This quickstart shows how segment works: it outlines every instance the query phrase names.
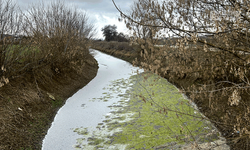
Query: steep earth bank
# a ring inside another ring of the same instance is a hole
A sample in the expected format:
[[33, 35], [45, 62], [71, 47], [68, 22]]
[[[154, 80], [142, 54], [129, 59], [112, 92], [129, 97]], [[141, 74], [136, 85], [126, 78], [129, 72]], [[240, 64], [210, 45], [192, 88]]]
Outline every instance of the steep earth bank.
[[41, 68], [33, 70], [28, 70], [18, 77], [10, 79], [10, 83], [0, 88], [0, 150], [11, 149], [40, 149], [41, 147], [42, 141], [57, 111], [65, 102], [67, 98], [71, 96], [95, 77], [98, 69], [98, 65], [95, 59], [89, 54], [83, 59], [85, 61], [81, 63], [76, 63], [72, 62], [63, 64], [44, 64]]

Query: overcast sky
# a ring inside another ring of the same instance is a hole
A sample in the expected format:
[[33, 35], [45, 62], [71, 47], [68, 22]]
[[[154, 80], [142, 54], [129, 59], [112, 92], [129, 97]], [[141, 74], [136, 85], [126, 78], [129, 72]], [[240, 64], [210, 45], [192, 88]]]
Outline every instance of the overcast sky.
[[[119, 14], [112, 2], [112, 0], [64, 0], [65, 4], [69, 6], [75, 6], [78, 8], [86, 11], [88, 15], [91, 20], [95, 25], [97, 28], [97, 34], [96, 38], [103, 38], [101, 30], [105, 25], [114, 24], [117, 26], [117, 31], [120, 32], [127, 34], [128, 32], [124, 23], [118, 21]], [[115, 1], [119, 8], [123, 10], [125, 12], [129, 10], [131, 5], [132, 5], [134, 0], [115, 0]], [[35, 4], [41, 0], [16, 0], [17, 4], [22, 8], [20, 9], [27, 9], [30, 4]], [[45, 4], [49, 3], [54, 0], [42, 0]]]

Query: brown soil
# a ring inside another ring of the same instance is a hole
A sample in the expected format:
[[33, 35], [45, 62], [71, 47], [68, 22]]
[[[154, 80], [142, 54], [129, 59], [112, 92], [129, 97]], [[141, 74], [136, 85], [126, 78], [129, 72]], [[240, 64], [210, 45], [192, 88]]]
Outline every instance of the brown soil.
[[[241, 93], [242, 101], [243, 105], [239, 106], [232, 106], [228, 105], [228, 99], [231, 94], [230, 92], [223, 94], [221, 91], [215, 92], [213, 98], [209, 99], [208, 93], [196, 93], [195, 98], [191, 98], [193, 93], [188, 92], [184, 93], [195, 102], [199, 109], [219, 130], [222, 134], [227, 140], [227, 143], [230, 147], [230, 149], [241, 150], [246, 150], [250, 149], [250, 140], [248, 135], [243, 135], [237, 134], [234, 130], [234, 126], [237, 122], [237, 116], [244, 114], [248, 111], [245, 106], [250, 106], [249, 95], [249, 88], [248, 91]], [[178, 88], [183, 89], [186, 91], [197, 90], [199, 91], [199, 86], [193, 87], [192, 89], [192, 85], [201, 85], [208, 82], [206, 80], [201, 78], [187, 77], [180, 77], [173, 72], [168, 72], [167, 74], [159, 73], [170, 82], [178, 87]], [[139, 63], [142, 58], [140, 58], [139, 53], [136, 53], [135, 50], [126, 51], [110, 49], [104, 49], [97, 45], [92, 47], [101, 51], [114, 56], [130, 62], [132, 62], [136, 57]], [[249, 122], [242, 117], [241, 124], [245, 126], [250, 131]], [[225, 84], [223, 84], [210, 88], [219, 88], [219, 86], [224, 87], [230, 86]], [[212, 81], [215, 83], [218, 81]], [[219, 82], [219, 77], [218, 80]]]
[[28, 71], [21, 76], [10, 80], [10, 83], [0, 88], [0, 150], [21, 149], [41, 149], [42, 141], [57, 111], [65, 102], [67, 98], [71, 96], [95, 77], [98, 69], [98, 65], [95, 59], [89, 54], [84, 60], [84, 64], [77, 64], [73, 67], [70, 63], [64, 64], [49, 64], [33, 71]]

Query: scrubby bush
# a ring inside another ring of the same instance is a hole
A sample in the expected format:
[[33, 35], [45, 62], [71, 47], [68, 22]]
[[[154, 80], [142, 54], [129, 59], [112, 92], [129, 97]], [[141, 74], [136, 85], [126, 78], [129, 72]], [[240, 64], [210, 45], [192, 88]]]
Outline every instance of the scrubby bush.
[[66, 6], [60, 1], [53, 2], [45, 7], [43, 4], [31, 6], [27, 11], [22, 12], [9, 0], [0, 0], [0, 95], [0, 149], [41, 149], [41, 141], [59, 106], [63, 104], [65, 100], [94, 76], [97, 69], [97, 65], [94, 59], [89, 53], [89, 39], [94, 35], [94, 26], [88, 22], [87, 14], [71, 7]]
[[[141, 56], [145, 59], [141, 62], [135, 62], [144, 68], [152, 71], [170, 79], [175, 77], [175, 80], [189, 79], [191, 84], [188, 88], [182, 89], [194, 102], [203, 97], [204, 101], [198, 101], [207, 105], [207, 114], [216, 124], [220, 130], [224, 132], [233, 149], [239, 147], [249, 149], [249, 140], [250, 130], [248, 126], [250, 121], [249, 112], [249, 94], [250, 80], [249, 30], [249, 0], [237, 1], [227, 0], [223, 1], [211, 0], [202, 1], [198, 0], [189, 0], [185, 1], [181, 0], [174, 1], [168, 0], [161, 1], [153, 0], [138, 0], [133, 6], [130, 14], [125, 14], [116, 6], [128, 28], [134, 32], [134, 37], [133, 42], [139, 46], [141, 51]], [[165, 39], [165, 44], [161, 41], [162, 45], [156, 45], [160, 39]]]
[[10, 79], [20, 77], [31, 71], [31, 72], [43, 66], [48, 65], [54, 66], [57, 64], [74, 63], [78, 62], [83, 63], [84, 59], [89, 53], [88, 48], [89, 44], [88, 39], [94, 35], [95, 31], [94, 26], [89, 23], [87, 14], [78, 10], [78, 9], [65, 6], [64, 3], [59, 1], [53, 2], [47, 6], [43, 4], [31, 6], [27, 11], [21, 12], [11, 0], [0, 1], [0, 15], [2, 19], [0, 21], [1, 25], [0, 42], [0, 87], [1, 87], [8, 83]]
[[129, 44], [129, 42], [121, 42], [113, 41], [109, 42], [103, 41], [93, 41], [92, 46], [93, 48], [103, 50], [110, 50], [125, 51], [133, 51], [131, 52], [135, 51], [134, 47]]
[[0, 24], [1, 29], [0, 30], [0, 64], [1, 68], [0, 71], [0, 87], [4, 86], [5, 84], [9, 83], [9, 78], [13, 75], [13, 70], [16, 69], [15, 63], [16, 65], [22, 59], [20, 54], [21, 54], [22, 49], [25, 49], [25, 47], [21, 47], [17, 48], [17, 46], [14, 46], [15, 37], [19, 35], [22, 31], [22, 27], [23, 17], [20, 13], [20, 12], [15, 5], [11, 0], [4, 1], [0, 0], [0, 18], [1, 16], [0, 22], [1, 26]]
[[84, 55], [84, 54], [88, 53], [88, 38], [92, 37], [94, 29], [93, 25], [88, 22], [88, 18], [86, 13], [80, 12], [79, 10], [70, 8], [71, 7], [66, 7], [63, 3], [59, 2], [52, 3], [47, 8], [41, 4], [38, 8], [38, 6], [34, 6], [30, 9], [28, 14], [26, 18], [26, 22], [28, 23], [29, 30], [27, 34], [32, 37], [33, 43], [37, 45], [43, 54], [43, 59], [51, 62], [60, 61], [68, 61], [72, 59], [80, 54]]

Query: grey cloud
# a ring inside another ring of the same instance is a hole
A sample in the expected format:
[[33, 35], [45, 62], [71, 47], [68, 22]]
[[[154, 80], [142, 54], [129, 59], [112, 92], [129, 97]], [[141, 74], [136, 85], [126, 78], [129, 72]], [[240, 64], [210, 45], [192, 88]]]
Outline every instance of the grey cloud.
[[104, 0], [74, 0], [77, 1], [87, 3], [99, 3], [103, 1]]
[[[99, 16], [99, 25], [103, 25], [108, 22], [106, 20], [106, 19], [101, 16], [105, 16], [111, 18], [118, 18], [120, 15], [118, 11], [116, 9], [112, 2], [112, 0], [62, 0], [64, 1], [66, 6], [74, 6], [85, 11], [89, 17], [89, 18], [93, 23], [95, 22], [96, 24], [96, 16]], [[117, 5], [123, 12], [127, 12], [127, 10], [129, 10], [131, 5], [132, 5], [134, 0], [115, 0], [115, 1]], [[16, 0], [18, 5], [22, 8], [20, 9], [27, 9], [29, 5], [34, 4], [40, 4], [38, 3], [42, 1], [40, 0]], [[45, 4], [45, 5], [55, 0], [42, 0]]]
[[[113, 13], [118, 13], [112, 2], [112, 0], [64, 0], [66, 4], [73, 4], [77, 7], [84, 10], [99, 13], [108, 13], [112, 14]], [[120, 8], [124, 11], [128, 10], [133, 1], [134, 0], [115, 0], [115, 1], [119, 8]], [[17, 0], [17, 4], [23, 9], [28, 8], [28, 5], [32, 4], [38, 4], [40, 0]], [[54, 0], [44, 0], [42, 1], [46, 4], [49, 3]]]
[[[84, 2], [85, 0], [81, 0], [81, 3], [80, 0], [76, 0], [74, 1], [77, 5], [78, 6], [82, 6], [80, 7], [88, 11], [89, 10], [93, 11], [91, 12], [109, 13], [118, 13], [118, 12], [114, 6], [111, 0], [95, 0], [97, 1], [101, 1], [97, 3], [90, 3]], [[127, 1], [121, 0], [115, 0], [117, 4], [122, 10], [126, 10], [129, 9], [129, 6], [128, 6], [131, 2], [131, 0]], [[88, 1], [90, 0], [87, 0]]]

